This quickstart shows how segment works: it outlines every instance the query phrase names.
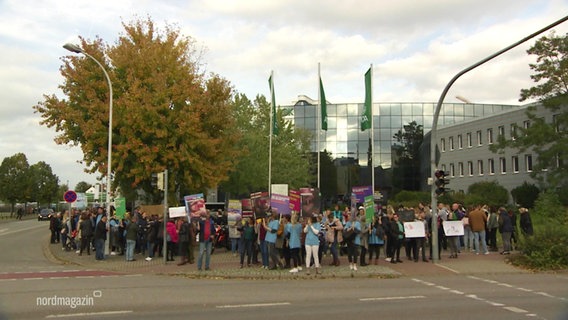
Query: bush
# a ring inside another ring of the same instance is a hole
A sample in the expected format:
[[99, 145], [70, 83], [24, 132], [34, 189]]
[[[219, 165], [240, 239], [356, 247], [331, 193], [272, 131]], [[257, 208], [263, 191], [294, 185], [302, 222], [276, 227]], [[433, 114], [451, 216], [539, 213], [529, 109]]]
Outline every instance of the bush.
[[535, 214], [551, 220], [554, 222], [566, 225], [567, 219], [566, 208], [562, 204], [559, 199], [558, 194], [552, 191], [543, 191], [538, 197], [535, 203], [534, 212]]
[[523, 255], [512, 259], [513, 264], [526, 267], [531, 269], [542, 270], [555, 270], [568, 268], [568, 227], [557, 222], [537, 231], [534, 236], [522, 239], [520, 244]]
[[511, 194], [515, 202], [521, 207], [529, 208], [533, 208], [536, 200], [540, 192], [539, 188], [535, 184], [530, 184], [526, 181], [520, 186], [516, 187], [511, 190]]

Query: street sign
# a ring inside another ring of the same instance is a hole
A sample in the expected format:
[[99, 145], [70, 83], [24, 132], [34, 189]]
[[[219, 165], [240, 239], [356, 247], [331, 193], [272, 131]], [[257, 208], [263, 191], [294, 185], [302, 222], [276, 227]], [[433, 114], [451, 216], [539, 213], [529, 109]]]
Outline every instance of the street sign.
[[64, 200], [68, 203], [72, 203], [76, 201], [77, 199], [77, 194], [76, 192], [72, 190], [68, 190], [64, 195]]

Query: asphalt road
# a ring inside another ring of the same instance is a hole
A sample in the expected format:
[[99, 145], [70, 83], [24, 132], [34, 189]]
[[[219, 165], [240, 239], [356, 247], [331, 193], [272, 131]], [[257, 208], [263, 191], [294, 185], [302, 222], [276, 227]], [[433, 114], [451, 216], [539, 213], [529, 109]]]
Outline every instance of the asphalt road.
[[396, 319], [568, 319], [568, 274], [485, 274], [481, 275], [445, 274], [438, 276], [409, 276], [392, 279], [353, 279], [253, 280], [189, 279], [179, 276], [160, 276], [134, 273], [124, 274], [100, 270], [85, 270], [72, 265], [60, 265], [45, 258], [41, 249], [48, 240], [47, 222], [25, 221], [0, 225], [0, 319], [45, 319], [56, 318], [79, 319], [269, 319], [335, 319], [344, 318], [373, 319], [385, 317]]

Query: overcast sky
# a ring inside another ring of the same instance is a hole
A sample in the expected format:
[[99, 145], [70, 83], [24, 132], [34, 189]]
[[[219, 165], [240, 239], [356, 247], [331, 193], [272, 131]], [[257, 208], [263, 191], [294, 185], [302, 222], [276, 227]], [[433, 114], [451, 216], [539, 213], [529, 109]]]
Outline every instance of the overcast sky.
[[[333, 103], [360, 102], [364, 100], [364, 74], [371, 64], [374, 68], [373, 87], [374, 102], [436, 102], [448, 82], [457, 72], [568, 14], [568, 0], [420, 0], [289, 0], [241, 1], [219, 0], [152, 1], [108, 0], [87, 1], [71, 0], [0, 0], [0, 160], [22, 151], [31, 165], [41, 160], [50, 165], [62, 184], [68, 182], [72, 188], [80, 181], [95, 183], [97, 176], [83, 173], [81, 148], [57, 145], [53, 140], [56, 134], [54, 130], [39, 125], [40, 118], [31, 108], [47, 94], [61, 94], [57, 87], [64, 81], [59, 71], [62, 56], [71, 54], [61, 47], [66, 42], [78, 43], [78, 35], [91, 40], [98, 36], [110, 44], [114, 44], [123, 30], [122, 23], [149, 16], [161, 28], [166, 23], [176, 23], [185, 35], [193, 37], [205, 50], [206, 71], [216, 73], [228, 79], [237, 91], [245, 94], [252, 99], [258, 94], [269, 95], [267, 79], [273, 69], [277, 104], [290, 104], [301, 94], [317, 99], [317, 65], [321, 62], [321, 73], [328, 101]], [[534, 40], [515, 49], [462, 77], [447, 95], [446, 102], [460, 102], [454, 97], [460, 95], [473, 102], [517, 104], [520, 90], [531, 86], [529, 63], [535, 60], [525, 53]], [[554, 29], [561, 35], [568, 32], [568, 22]]]

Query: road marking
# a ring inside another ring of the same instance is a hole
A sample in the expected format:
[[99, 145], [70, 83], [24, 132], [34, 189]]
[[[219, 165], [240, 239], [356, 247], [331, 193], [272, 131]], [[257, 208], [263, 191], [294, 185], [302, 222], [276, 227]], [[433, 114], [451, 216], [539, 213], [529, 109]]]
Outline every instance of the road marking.
[[453, 272], [457, 274], [461, 273], [460, 272], [453, 269], [449, 267], [445, 266], [441, 264], [434, 264], [437, 266], [445, 269], [449, 271]]
[[5, 281], [15, 281], [18, 279], [0, 279], [0, 282]]
[[109, 315], [114, 315], [132, 313], [134, 312], [131, 310], [122, 310], [120, 311], [112, 311], [96, 312], [84, 313], [64, 314], [59, 314], [49, 315], [44, 318], [57, 318], [78, 317], [92, 316]]
[[10, 229], [5, 228], [4, 229], [0, 229], [0, 233], [4, 232]]
[[[539, 315], [531, 313], [529, 314], [527, 310], [512, 306], [507, 306], [501, 303], [491, 301], [478, 296], [474, 294], [466, 294], [463, 292], [457, 290], [453, 290], [443, 286], [439, 285], [435, 285], [436, 288], [450, 292], [456, 294], [460, 294], [465, 296], [465, 297], [490, 304], [491, 306], [500, 307], [511, 312], [518, 313], [524, 313], [528, 316], [532, 317], [536, 317]], [[410, 280], [423, 284], [427, 282], [420, 279], [414, 278]], [[509, 288], [520, 289], [511, 285], [499, 283], [499, 284]], [[483, 279], [472, 276], [467, 276], [472, 279], [486, 281]], [[551, 296], [546, 293], [542, 292], [538, 292], [535, 294], [539, 294], [545, 296]]]
[[38, 280], [43, 278], [24, 278], [21, 280]]
[[19, 233], [20, 232], [29, 230], [34, 229], [36, 229], [40, 227], [46, 227], [43, 225], [37, 225], [33, 227], [24, 228], [15, 230], [2, 233], [0, 233], [0, 236], [3, 236], [15, 233]]
[[517, 313], [527, 313], [528, 311], [515, 307], [503, 307], [504, 309]]
[[358, 300], [360, 301], [382, 301], [399, 300], [414, 299], [418, 299], [427, 298], [424, 296], [401, 296], [397, 297], [390, 297], [370, 298], [362, 298]]
[[289, 305], [292, 303], [288, 302], [281, 302], [277, 303], [268, 303], [250, 304], [230, 305], [224, 305], [216, 306], [216, 308], [242, 308], [261, 307], [267, 307], [278, 306]]
[[487, 283], [494, 284], [505, 287], [510, 288], [521, 291], [535, 294], [554, 299], [558, 299], [566, 302], [566, 298], [554, 296], [545, 292], [535, 292], [534, 290], [521, 287], [517, 287], [517, 286], [492, 280], [486, 279], [481, 278], [473, 276], [468, 276], [468, 278], [476, 280], [479, 280]]

